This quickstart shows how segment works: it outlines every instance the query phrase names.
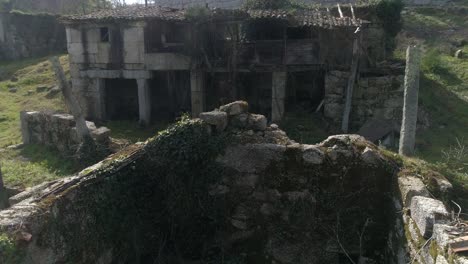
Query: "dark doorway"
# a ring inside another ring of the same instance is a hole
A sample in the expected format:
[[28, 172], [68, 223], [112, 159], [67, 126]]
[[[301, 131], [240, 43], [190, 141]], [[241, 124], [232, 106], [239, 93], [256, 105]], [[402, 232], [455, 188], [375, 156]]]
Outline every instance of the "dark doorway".
[[138, 120], [139, 116], [138, 97], [138, 88], [136, 80], [132, 79], [105, 79], [105, 101], [107, 117], [111, 120]]
[[255, 113], [259, 113], [271, 118], [272, 90], [272, 76], [271, 72], [254, 72], [250, 73], [245, 73], [239, 74], [239, 97], [249, 103], [250, 112]]
[[213, 74], [207, 74], [206, 79], [207, 80], [205, 88], [206, 90], [206, 110], [212, 110], [221, 106], [232, 102], [240, 99], [237, 94], [235, 85], [231, 79], [229, 73], [217, 73]]
[[302, 111], [315, 111], [324, 98], [325, 74], [323, 70], [312, 70], [314, 71], [292, 72], [288, 73], [285, 107], [287, 112]]
[[152, 116], [153, 121], [172, 121], [177, 117], [181, 116], [184, 113], [189, 113], [191, 110], [191, 100], [190, 77], [190, 71], [158, 71], [153, 73], [153, 77], [149, 82], [151, 94]]
[[272, 81], [272, 77], [271, 73], [265, 72], [243, 72], [237, 74], [235, 81], [229, 73], [223, 73], [207, 74], [206, 97], [206, 109], [210, 110], [218, 108], [222, 105], [230, 103], [237, 100], [243, 100], [249, 102], [249, 111], [253, 113], [259, 113], [269, 117], [271, 112], [271, 103], [272, 93], [271, 89]]

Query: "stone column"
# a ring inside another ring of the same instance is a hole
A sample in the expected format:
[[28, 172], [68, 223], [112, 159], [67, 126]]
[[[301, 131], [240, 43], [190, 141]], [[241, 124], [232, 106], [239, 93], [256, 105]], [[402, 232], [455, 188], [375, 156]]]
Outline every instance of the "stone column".
[[106, 114], [105, 95], [106, 97], [105, 90], [105, 80], [101, 78], [97, 78], [95, 81], [95, 99], [94, 97], [95, 103], [95, 118], [99, 120], [106, 120], [107, 117]]
[[138, 88], [138, 92], [139, 114], [139, 121], [142, 126], [150, 124], [151, 120], [151, 99], [149, 87], [148, 82], [146, 79], [137, 79]]
[[30, 144], [31, 142], [31, 136], [27, 120], [27, 112], [25, 111], [21, 111], [20, 114], [21, 131], [22, 135], [22, 140], [24, 144]]
[[405, 81], [404, 85], [405, 89], [404, 94], [404, 99], [403, 116], [400, 137], [399, 154], [409, 156], [414, 154], [415, 140], [417, 124], [418, 106], [419, 80], [421, 51], [415, 46], [409, 46], [407, 50], [406, 59]]
[[191, 73], [191, 93], [192, 113], [192, 117], [196, 118], [204, 111], [205, 105], [205, 73], [199, 70], [192, 70]]
[[287, 72], [273, 72], [272, 75], [272, 116], [271, 118], [273, 122], [277, 122], [281, 121], [284, 115], [285, 109], [285, 104], [286, 88]]

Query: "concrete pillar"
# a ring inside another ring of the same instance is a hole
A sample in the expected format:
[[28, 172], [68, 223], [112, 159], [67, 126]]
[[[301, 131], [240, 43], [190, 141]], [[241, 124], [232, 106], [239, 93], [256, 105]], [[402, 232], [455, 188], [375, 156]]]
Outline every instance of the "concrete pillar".
[[272, 122], [277, 122], [281, 121], [284, 115], [285, 109], [286, 84], [287, 76], [287, 72], [273, 72], [272, 75], [272, 118], [271, 116]]
[[138, 89], [138, 93], [139, 115], [139, 121], [141, 125], [146, 125], [150, 124], [151, 120], [151, 99], [149, 87], [148, 82], [146, 79], [137, 79]]
[[192, 113], [192, 117], [196, 118], [197, 117], [205, 110], [205, 77], [205, 73], [199, 70], [193, 70], [192, 69], [190, 79], [191, 77], [191, 91]]
[[100, 78], [99, 78], [95, 80], [96, 90], [96, 96], [95, 101], [96, 107], [96, 111], [95, 115], [98, 120], [106, 120], [107, 116], [106, 114], [105, 95], [106, 97], [105, 90], [105, 80]]
[[405, 81], [404, 85], [405, 89], [404, 94], [404, 98], [403, 117], [400, 137], [399, 154], [409, 156], [414, 154], [415, 140], [417, 124], [418, 108], [419, 78], [421, 53], [418, 47], [414, 46], [409, 46], [407, 50], [406, 59]]

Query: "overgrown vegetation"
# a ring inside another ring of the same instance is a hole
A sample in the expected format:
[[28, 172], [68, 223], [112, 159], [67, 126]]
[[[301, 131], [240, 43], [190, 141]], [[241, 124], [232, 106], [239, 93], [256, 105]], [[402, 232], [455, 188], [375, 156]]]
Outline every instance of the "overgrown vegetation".
[[371, 5], [375, 10], [376, 16], [381, 23], [383, 28], [385, 32], [386, 46], [387, 51], [393, 51], [396, 45], [395, 38], [402, 28], [403, 23], [401, 17], [401, 11], [403, 10], [404, 4], [402, 0], [381, 0], [377, 1]]
[[18, 248], [15, 242], [11, 238], [4, 234], [3, 235], [0, 231], [0, 263], [19, 263], [21, 262], [23, 258], [23, 254], [21, 252]]
[[[223, 174], [213, 161], [223, 151], [228, 139], [219, 134], [210, 134], [202, 122], [185, 117], [150, 140], [146, 147], [144, 156], [136, 160], [125, 161], [127, 157], [122, 153], [105, 167], [96, 172], [96, 181], [79, 192], [74, 199], [73, 212], [84, 212], [95, 217], [91, 221], [70, 219], [81, 223], [70, 225], [62, 219], [50, 219], [49, 235], [58, 234], [68, 241], [88, 241], [88, 243], [70, 243], [65, 250], [69, 262], [95, 260], [111, 245], [126, 263], [174, 263], [176, 259], [166, 259], [168, 255], [178, 259], [203, 258], [207, 257], [209, 249], [205, 248], [203, 243], [219, 225], [224, 224], [220, 217], [223, 213], [222, 199], [217, 200], [208, 194], [209, 186], [218, 180]], [[57, 205], [64, 214], [70, 207], [65, 203]], [[49, 243], [39, 238], [40, 243]]]

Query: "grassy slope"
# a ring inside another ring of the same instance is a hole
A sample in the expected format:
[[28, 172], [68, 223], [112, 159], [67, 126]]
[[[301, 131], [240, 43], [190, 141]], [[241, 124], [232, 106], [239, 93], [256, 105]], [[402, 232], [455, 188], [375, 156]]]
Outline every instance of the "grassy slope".
[[[65, 105], [60, 94], [50, 99], [46, 98], [47, 91], [41, 92], [36, 92], [36, 87], [52, 87], [57, 84], [52, 70], [46, 58], [37, 58], [11, 62], [0, 62], [0, 164], [5, 182], [9, 186], [27, 187], [46, 181], [69, 175], [75, 172], [80, 168], [79, 164], [75, 164], [70, 159], [55, 151], [36, 145], [28, 146], [21, 150], [7, 149], [5, 147], [15, 144], [21, 143], [19, 112], [23, 110], [49, 110], [61, 112], [65, 111]], [[142, 129], [136, 122], [124, 121], [116, 121], [105, 124], [112, 130], [111, 137], [128, 140], [132, 142], [143, 141], [152, 136], [168, 125], [160, 124]], [[68, 56], [61, 56], [61, 63], [67, 75], [69, 72]], [[18, 88], [17, 93], [10, 93], [8, 88]], [[19, 81], [11, 81], [12, 76], [16, 77]]]
[[404, 49], [408, 43], [419, 43], [424, 47], [425, 55], [422, 64], [422, 76], [420, 90], [421, 95], [420, 102], [424, 109], [429, 112], [431, 125], [429, 129], [419, 133], [417, 149], [420, 157], [433, 162], [441, 159], [442, 150], [447, 149], [456, 144], [457, 138], [462, 141], [468, 140], [468, 59], [457, 59], [452, 56], [458, 48], [468, 54], [468, 42], [463, 46], [464, 41], [468, 41], [468, 21], [466, 14], [439, 9], [425, 8], [419, 8], [405, 11], [404, 17], [404, 29], [399, 39], [399, 46], [395, 54], [400, 57], [404, 56]]
[[[55, 86], [55, 79], [49, 64], [45, 58], [39, 58], [14, 62], [4, 63], [0, 63], [0, 149], [10, 145], [20, 143], [21, 139], [19, 113], [22, 110], [44, 110], [65, 111], [65, 106], [61, 96], [57, 95], [50, 99], [45, 98], [47, 91], [41, 92], [36, 92], [36, 88], [40, 86], [51, 87]], [[22, 150], [4, 149], [0, 151], [0, 163], [5, 183], [9, 186], [25, 187], [34, 185], [49, 180], [68, 175], [76, 170], [77, 166], [72, 162], [54, 151], [38, 146], [28, 146]], [[61, 56], [61, 63], [68, 74], [68, 56]], [[10, 93], [8, 88], [16, 88], [19, 90], [15, 93]], [[14, 82], [10, 80], [10, 76], [14, 76], [19, 80]]]
[[[65, 107], [62, 99], [59, 95], [49, 100], [45, 98], [46, 92], [37, 93], [35, 89], [39, 86], [52, 87], [55, 85], [55, 78], [49, 63], [43, 60], [40, 62], [32, 60], [26, 61], [22, 61], [18, 63], [12, 63], [5, 65], [0, 65], [4, 76], [10, 76], [12, 72], [18, 80], [16, 83], [9, 80], [0, 81], [0, 147], [4, 147], [13, 144], [21, 143], [19, 112], [23, 110], [45, 110], [64, 111]], [[60, 58], [66, 73], [68, 70], [68, 58], [65, 56]], [[15, 93], [10, 93], [8, 88], [16, 88], [19, 90]], [[32, 65], [25, 67], [23, 66], [33, 62]], [[29, 95], [28, 91], [33, 91]]]
[[[418, 131], [416, 148], [417, 156], [423, 160], [413, 160], [413, 161], [441, 172], [449, 178], [454, 185], [456, 198], [453, 198], [461, 204], [465, 213], [467, 212], [468, 203], [468, 59], [466, 55], [468, 51], [468, 1], [464, 0], [457, 3], [458, 9], [415, 8], [406, 10], [403, 15], [404, 27], [398, 39], [398, 45], [394, 56], [404, 58], [405, 49], [408, 44], [418, 44], [423, 47], [424, 55], [422, 62], [422, 69], [420, 87], [420, 106], [429, 113], [430, 127], [422, 131]], [[462, 59], [454, 58], [454, 54], [457, 49], [462, 49], [466, 56]], [[457, 147], [458, 141], [467, 148]], [[448, 158], [442, 152], [451, 153]]]

